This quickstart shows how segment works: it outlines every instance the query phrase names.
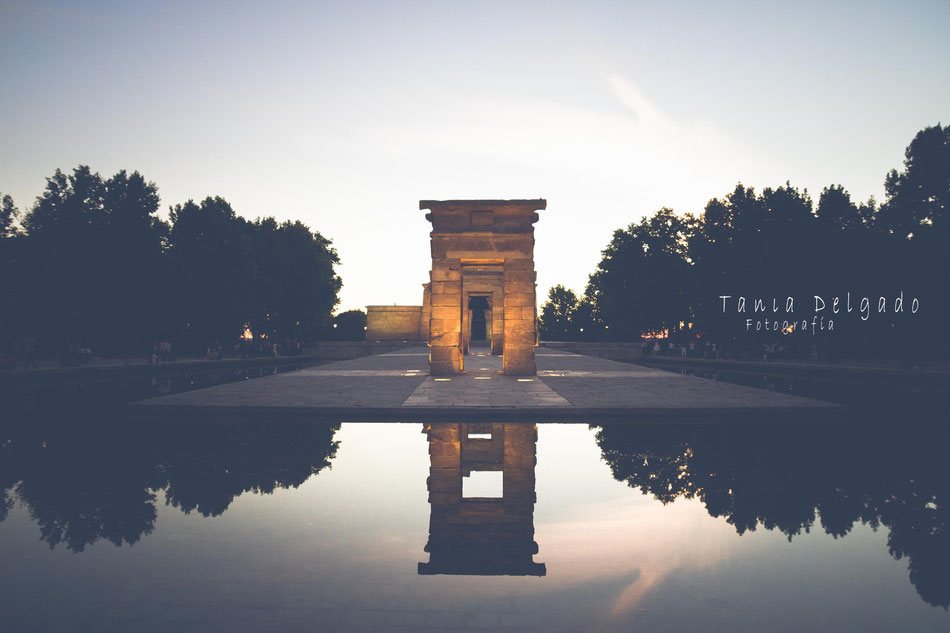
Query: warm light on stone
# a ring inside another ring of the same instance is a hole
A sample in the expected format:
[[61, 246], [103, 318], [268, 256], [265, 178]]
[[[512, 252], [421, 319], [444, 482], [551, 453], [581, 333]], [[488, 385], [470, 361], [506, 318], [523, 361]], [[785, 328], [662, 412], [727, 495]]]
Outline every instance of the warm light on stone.
[[420, 201], [420, 209], [428, 209], [427, 219], [432, 223], [431, 242], [432, 266], [424, 297], [423, 316], [429, 313], [430, 372], [434, 375], [456, 375], [463, 370], [463, 358], [469, 349], [476, 311], [484, 311], [485, 333], [493, 354], [502, 354], [504, 373], [510, 375], [534, 375], [536, 371], [534, 348], [537, 340], [536, 321], [536, 274], [534, 268], [534, 223], [540, 218], [536, 211], [546, 208], [546, 200], [476, 200]]
[[534, 266], [534, 224], [539, 218], [537, 210], [546, 209], [546, 199], [530, 200], [476, 200], [420, 201], [420, 209], [430, 210], [426, 217], [432, 223], [431, 240], [432, 265], [429, 283], [423, 284], [423, 306], [367, 305], [366, 340], [428, 341], [430, 348], [430, 371], [433, 376], [459, 375], [463, 369], [463, 357], [469, 353], [472, 338], [487, 340], [492, 355], [502, 355], [503, 372], [508, 375], [525, 376], [536, 375], [535, 346], [537, 342], [536, 277]]
[[421, 335], [421, 319], [423, 310], [421, 306], [398, 306], [372, 305], [367, 307], [366, 340], [374, 341], [393, 340], [418, 341], [425, 340]]

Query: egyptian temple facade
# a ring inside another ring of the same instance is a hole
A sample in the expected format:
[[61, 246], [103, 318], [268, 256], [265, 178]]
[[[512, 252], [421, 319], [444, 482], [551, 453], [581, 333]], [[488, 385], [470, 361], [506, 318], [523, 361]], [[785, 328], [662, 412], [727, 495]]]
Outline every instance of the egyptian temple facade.
[[473, 344], [490, 346], [491, 354], [501, 355], [505, 375], [523, 376], [536, 374], [535, 349], [537, 341], [536, 274], [534, 266], [534, 225], [547, 203], [544, 199], [528, 200], [421, 200], [419, 206], [433, 227], [430, 234], [432, 263], [428, 283], [423, 284], [422, 306], [367, 306], [367, 340], [427, 341], [430, 349], [430, 373], [435, 376], [448, 376], [463, 373], [464, 358]]

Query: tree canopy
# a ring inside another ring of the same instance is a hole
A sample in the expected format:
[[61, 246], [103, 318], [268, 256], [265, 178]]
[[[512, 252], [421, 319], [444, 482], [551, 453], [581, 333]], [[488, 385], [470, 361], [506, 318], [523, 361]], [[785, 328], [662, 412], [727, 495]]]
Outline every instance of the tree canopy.
[[240, 217], [222, 196], [172, 206], [167, 220], [159, 216], [160, 200], [157, 186], [136, 172], [121, 171], [107, 179], [85, 166], [78, 166], [70, 175], [58, 170], [47, 181], [46, 188], [17, 224], [18, 211], [9, 196], [0, 198], [0, 265], [3, 269], [5, 299], [0, 310], [0, 330], [4, 349], [14, 348], [31, 337], [45, 353], [52, 353], [72, 341], [105, 353], [146, 352], [155, 338], [171, 338], [182, 347], [197, 351], [213, 341], [232, 342], [249, 327], [256, 334], [285, 338], [314, 338], [325, 334], [342, 284], [333, 267], [340, 262], [330, 240], [298, 221], [279, 222], [272, 217], [250, 221]]
[[[558, 285], [542, 308], [541, 331], [543, 338], [555, 339], [584, 329], [597, 332], [600, 337], [621, 340], [637, 340], [645, 333], [665, 331], [674, 336], [698, 333], [717, 338], [743, 338], [741, 320], [723, 315], [721, 295], [756, 297], [793, 297], [804, 303], [818, 296], [843, 296], [848, 292], [857, 297], [918, 297], [926, 308], [917, 316], [914, 327], [906, 326], [903, 315], [876, 321], [851, 320], [846, 331], [835, 334], [836, 342], [856, 350], [875, 340], [881, 349], [910, 345], [920, 347], [925, 339], [947, 346], [936, 336], [949, 307], [943, 276], [950, 266], [950, 256], [945, 246], [949, 234], [946, 205], [950, 197], [950, 126], [937, 125], [920, 130], [906, 149], [903, 171], [893, 170], [885, 178], [886, 200], [880, 205], [873, 199], [856, 204], [844, 186], [833, 183], [822, 190], [816, 203], [809, 193], [790, 184], [759, 191], [740, 183], [726, 196], [709, 200], [700, 214], [677, 214], [668, 207], [614, 232], [578, 303], [588, 302], [590, 311], [554, 318], [561, 310], [556, 300], [567, 291]], [[931, 353], [943, 353], [931, 345]]]

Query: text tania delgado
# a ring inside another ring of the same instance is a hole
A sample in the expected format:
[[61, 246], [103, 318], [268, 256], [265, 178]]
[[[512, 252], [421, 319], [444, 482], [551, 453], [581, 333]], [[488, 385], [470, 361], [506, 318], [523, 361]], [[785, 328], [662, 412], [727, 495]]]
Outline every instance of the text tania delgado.
[[[752, 313], [781, 312], [791, 314], [795, 312], [795, 298], [790, 296], [785, 298], [783, 307], [778, 297], [772, 297], [770, 303], [767, 299], [757, 298], [752, 300]], [[815, 312], [811, 330], [825, 329], [824, 318], [820, 313], [828, 308], [828, 304], [823, 297], [814, 294]], [[855, 310], [849, 291], [843, 300], [837, 296], [831, 300], [830, 313], [836, 315], [843, 311], [850, 313]], [[862, 297], [857, 305], [861, 320], [868, 321], [872, 312], [872, 305], [870, 297]], [[892, 313], [904, 313], [904, 294], [902, 290], [893, 300]], [[738, 296], [735, 301], [736, 313], [748, 313], [748, 303], [745, 297]], [[877, 301], [877, 313], [886, 313], [891, 302], [886, 297], [880, 296]], [[724, 315], [727, 311], [732, 295], [718, 295], [722, 302], [722, 311]], [[919, 309], [919, 300], [915, 296], [910, 303], [910, 312], [915, 315]], [[800, 328], [807, 331], [807, 321], [802, 321]], [[753, 320], [747, 319], [747, 329], [751, 329]], [[829, 319], [828, 329], [834, 329], [833, 321]], [[778, 323], [775, 328], [768, 328], [769, 323], [766, 319], [765, 324], [766, 329], [778, 329]], [[756, 324], [757, 331], [763, 328], [761, 321]], [[783, 332], [788, 328], [787, 320], [782, 327]]]
[[[753, 313], [764, 312], [778, 313], [780, 309], [779, 298], [773, 297], [770, 303], [766, 303], [767, 299], [757, 298], [753, 300]], [[854, 308], [852, 304], [850, 292], [845, 297], [843, 307], [841, 297], [833, 297], [831, 304], [831, 312], [836, 315], [843, 309], [848, 313], [853, 312]], [[859, 304], [859, 310], [862, 320], [868, 320], [872, 311], [870, 297], [861, 297]], [[904, 294], [902, 290], [894, 299], [892, 313], [904, 313]], [[746, 297], [738, 296], [736, 303], [736, 313], [744, 313], [748, 311]], [[819, 295], [814, 295], [815, 307], [814, 312], [818, 313], [826, 309], [827, 305], [826, 301]], [[877, 302], [877, 313], [886, 313], [889, 302], [886, 297], [880, 296]], [[788, 314], [794, 313], [794, 297], [785, 297], [784, 306], [784, 312]], [[734, 298], [730, 295], [721, 295], [723, 315], [728, 310], [728, 300]], [[916, 314], [919, 309], [919, 300], [915, 297], [911, 302], [910, 312]]]

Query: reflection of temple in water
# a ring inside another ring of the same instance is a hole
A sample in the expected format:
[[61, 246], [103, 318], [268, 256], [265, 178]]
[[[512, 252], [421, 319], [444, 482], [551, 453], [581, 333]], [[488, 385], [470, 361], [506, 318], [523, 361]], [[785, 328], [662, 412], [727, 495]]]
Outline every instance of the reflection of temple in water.
[[429, 499], [431, 509], [429, 539], [425, 549], [430, 555], [429, 563], [419, 562], [418, 573], [422, 575], [445, 574], [472, 575], [521, 575], [542, 576], [546, 574], [545, 564], [533, 562], [532, 556], [539, 551], [534, 536], [533, 513], [535, 501], [535, 463], [537, 426], [529, 424], [474, 423], [468, 424], [437, 423], [425, 425], [424, 432], [428, 434], [430, 456]]

